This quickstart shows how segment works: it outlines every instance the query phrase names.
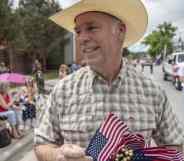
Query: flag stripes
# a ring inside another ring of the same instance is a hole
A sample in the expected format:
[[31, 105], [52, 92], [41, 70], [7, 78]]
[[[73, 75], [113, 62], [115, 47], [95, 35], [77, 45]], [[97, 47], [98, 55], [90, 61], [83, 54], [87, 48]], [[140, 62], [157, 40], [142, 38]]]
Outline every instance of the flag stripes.
[[[116, 116], [112, 113], [110, 113], [105, 119], [93, 138], [92, 138], [88, 147], [86, 150], [86, 155], [89, 155], [93, 157], [93, 161], [114, 161], [119, 155], [117, 154], [121, 154], [128, 151], [129, 149], [132, 150], [132, 161], [184, 161], [184, 158], [182, 153], [170, 148], [170, 149], [166, 147], [148, 147], [145, 143], [144, 137], [140, 134], [131, 132], [126, 124], [122, 121]], [[125, 157], [123, 154], [123, 158], [126, 159]]]

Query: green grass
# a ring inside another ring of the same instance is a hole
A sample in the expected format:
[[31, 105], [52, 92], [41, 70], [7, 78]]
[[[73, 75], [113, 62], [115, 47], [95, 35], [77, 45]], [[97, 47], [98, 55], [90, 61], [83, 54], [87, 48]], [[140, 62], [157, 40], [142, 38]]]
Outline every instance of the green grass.
[[[58, 77], [58, 71], [56, 70], [50, 70], [46, 72], [45, 71], [44, 76], [45, 80], [53, 79], [57, 79]], [[19, 87], [20, 86], [11, 84], [10, 84], [10, 89], [12, 90], [16, 90], [18, 86]], [[33, 77], [35, 76], [31, 75], [29, 75]], [[19, 85], [21, 86], [23, 85]]]
[[58, 71], [56, 70], [50, 70], [46, 72], [45, 71], [44, 76], [45, 80], [54, 79], [58, 78]]
[[[44, 73], [44, 79], [46, 80], [53, 79], [57, 79], [58, 77], [58, 71], [56, 70], [48, 70], [48, 71]], [[17, 85], [10, 84], [10, 88], [13, 89], [17, 88], [19, 86]], [[31, 75], [34, 79], [34, 75], [30, 74], [30, 77]], [[20, 86], [21, 86], [21, 85], [20, 84]]]

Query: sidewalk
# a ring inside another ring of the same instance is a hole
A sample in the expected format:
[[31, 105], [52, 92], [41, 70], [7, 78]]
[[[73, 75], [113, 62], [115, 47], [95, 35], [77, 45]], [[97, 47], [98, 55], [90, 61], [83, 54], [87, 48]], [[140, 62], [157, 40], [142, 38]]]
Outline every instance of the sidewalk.
[[3, 161], [9, 161], [12, 157], [13, 156], [16, 154], [22, 149], [33, 142], [33, 130], [29, 130], [23, 138], [19, 139], [12, 139], [12, 143], [8, 146], [0, 149], [0, 154], [1, 154], [0, 158], [1, 158], [0, 160]]
[[[23, 149], [27, 146], [31, 144], [33, 141], [33, 130], [28, 130], [23, 138], [17, 140], [13, 139], [12, 138], [12, 142], [9, 146], [2, 148], [0, 148], [0, 156], [1, 154], [0, 159], [2, 161], [7, 161], [11, 160], [12, 157]], [[50, 80], [46, 81], [46, 89], [52, 89], [58, 80], [57, 79], [55, 80]]]

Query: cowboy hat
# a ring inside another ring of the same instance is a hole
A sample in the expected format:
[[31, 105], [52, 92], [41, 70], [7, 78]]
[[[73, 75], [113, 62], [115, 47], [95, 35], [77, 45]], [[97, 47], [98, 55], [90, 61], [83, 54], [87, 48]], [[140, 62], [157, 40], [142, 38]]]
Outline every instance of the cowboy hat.
[[116, 17], [124, 22], [126, 26], [126, 36], [123, 47], [127, 47], [133, 44], [139, 40], [144, 34], [146, 30], [148, 22], [148, 16], [145, 8], [141, 0], [80, 0], [82, 1], [78, 2], [71, 6], [61, 11], [50, 17], [50, 19], [60, 26], [72, 32], [74, 32], [75, 21], [74, 23], [75, 17], [83, 13], [91, 11], [97, 11], [106, 13]]

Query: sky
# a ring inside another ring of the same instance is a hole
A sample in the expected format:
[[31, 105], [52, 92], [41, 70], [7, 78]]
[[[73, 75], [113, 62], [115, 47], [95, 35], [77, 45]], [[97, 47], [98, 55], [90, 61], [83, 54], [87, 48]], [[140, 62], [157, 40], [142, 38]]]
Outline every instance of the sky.
[[[157, 26], [165, 21], [167, 22], [171, 22], [172, 24], [178, 28], [176, 34], [175, 40], [178, 40], [180, 36], [181, 36], [184, 41], [184, 1], [182, 0], [144, 0], [143, 3], [144, 3], [146, 7], [148, 12], [149, 22], [148, 28], [146, 33], [145, 36], [149, 34], [151, 32], [156, 29]], [[136, 50], [140, 50], [142, 48], [143, 50], [146, 49], [142, 44], [141, 46], [139, 42], [132, 47], [130, 48], [132, 49], [136, 51]]]
[[[145, 36], [152, 32], [154, 30], [155, 30], [158, 25], [166, 21], [166, 22], [170, 22], [175, 26], [178, 28], [176, 35], [177, 33], [177, 35], [175, 39], [178, 39], [180, 35], [184, 41], [184, 0], [142, 0], [142, 1], [145, 5], [148, 12], [149, 22], [147, 31], [145, 35]], [[58, 0], [62, 7], [66, 7], [69, 6], [76, 1], [81, 1], [79, 0]], [[145, 49], [144, 46], [140, 45], [140, 43], [138, 43], [131, 47], [132, 50], [143, 50]], [[18, 0], [14, 0], [17, 1], [18, 3]]]

